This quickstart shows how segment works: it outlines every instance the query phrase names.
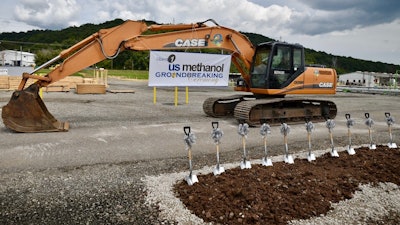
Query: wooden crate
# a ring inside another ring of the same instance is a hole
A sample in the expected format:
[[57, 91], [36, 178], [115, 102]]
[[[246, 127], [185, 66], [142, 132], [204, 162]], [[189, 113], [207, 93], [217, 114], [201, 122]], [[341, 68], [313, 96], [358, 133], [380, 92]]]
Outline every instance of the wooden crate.
[[79, 94], [105, 94], [106, 92], [106, 85], [102, 84], [77, 84], [76, 89], [76, 93]]
[[47, 86], [42, 89], [46, 92], [66, 92], [70, 91], [70, 82], [65, 81], [61, 80], [59, 81], [58, 81]]
[[20, 76], [9, 76], [9, 90], [17, 90], [22, 79]]
[[88, 84], [96, 84], [96, 80], [93, 78], [83, 78], [83, 83]]
[[[20, 76], [9, 76], [9, 81], [8, 90], [17, 90], [22, 79]], [[37, 81], [34, 79], [28, 79], [25, 85], [25, 88], [29, 86], [35, 82]]]
[[72, 89], [76, 89], [76, 85], [79, 84], [80, 84], [84, 83], [84, 79], [83, 77], [75, 76], [69, 76], [62, 79], [62, 81], [70, 82], [69, 83], [69, 88]]
[[0, 78], [0, 89], [9, 89], [9, 76], [7, 75], [1, 75]]

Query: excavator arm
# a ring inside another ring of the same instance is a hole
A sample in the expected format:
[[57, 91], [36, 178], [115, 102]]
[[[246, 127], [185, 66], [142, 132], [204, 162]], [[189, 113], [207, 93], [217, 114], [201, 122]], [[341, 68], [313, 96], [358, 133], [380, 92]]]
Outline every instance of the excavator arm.
[[[255, 49], [247, 37], [234, 30], [220, 26], [212, 20], [208, 20], [203, 22], [191, 24], [163, 25], [155, 25], [147, 26], [146, 23], [139, 21], [128, 21], [116, 27], [101, 30], [60, 53], [58, 56], [40, 66], [31, 73], [24, 73], [20, 84], [17, 91], [14, 92], [9, 102], [2, 110], [2, 116], [4, 124], [10, 129], [19, 132], [35, 132], [66, 131], [70, 128], [67, 122], [61, 122], [55, 119], [48, 110], [38, 94], [39, 89], [101, 61], [117, 57], [119, 53], [125, 50], [141, 51], [146, 50], [175, 50], [198, 49], [220, 49], [229, 52], [232, 56], [232, 61], [241, 73], [246, 83], [251, 82], [248, 74]], [[61, 60], [61, 63], [52, 70], [45, 76], [41, 76], [35, 75], [36, 72]], [[25, 86], [28, 79], [37, 79], [35, 83], [26, 88]], [[214, 22], [213, 26], [206, 25], [206, 22]]]

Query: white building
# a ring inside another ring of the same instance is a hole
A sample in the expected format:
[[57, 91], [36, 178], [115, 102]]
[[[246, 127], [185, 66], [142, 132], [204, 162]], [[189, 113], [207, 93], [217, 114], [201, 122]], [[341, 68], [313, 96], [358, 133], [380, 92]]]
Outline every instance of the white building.
[[356, 72], [345, 74], [339, 75], [338, 81], [339, 80], [339, 85], [359, 86], [370, 87], [383, 86], [387, 86], [396, 85], [397, 83], [397, 74], [382, 73], [370, 72], [356, 71]]
[[0, 51], [0, 66], [34, 66], [35, 64], [35, 54], [27, 52], [18, 51], [10, 50], [2, 50], [4, 51]]

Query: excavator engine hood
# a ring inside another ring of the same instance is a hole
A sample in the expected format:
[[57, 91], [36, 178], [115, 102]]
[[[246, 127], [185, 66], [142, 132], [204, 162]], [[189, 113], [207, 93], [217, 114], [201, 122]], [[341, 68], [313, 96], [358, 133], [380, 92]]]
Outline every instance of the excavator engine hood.
[[69, 127], [68, 122], [60, 122], [51, 115], [38, 93], [40, 87], [35, 83], [23, 90], [15, 91], [7, 105], [3, 106], [2, 111], [2, 116], [3, 122], [5, 126], [14, 131], [19, 132], [47, 132], [64, 131], [68, 131]]

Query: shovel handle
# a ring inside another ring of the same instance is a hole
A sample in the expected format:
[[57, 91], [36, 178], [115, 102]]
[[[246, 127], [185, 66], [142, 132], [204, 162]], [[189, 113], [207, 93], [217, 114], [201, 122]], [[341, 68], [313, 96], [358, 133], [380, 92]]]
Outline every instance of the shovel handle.
[[213, 129], [215, 129], [219, 127], [219, 122], [212, 122], [211, 124]]
[[191, 131], [191, 130], [190, 126], [186, 126], [183, 128], [185, 135], [189, 135]]
[[188, 158], [191, 164], [192, 157], [192, 153], [190, 148], [188, 151]]
[[350, 118], [350, 114], [345, 114], [345, 117], [348, 121]]

